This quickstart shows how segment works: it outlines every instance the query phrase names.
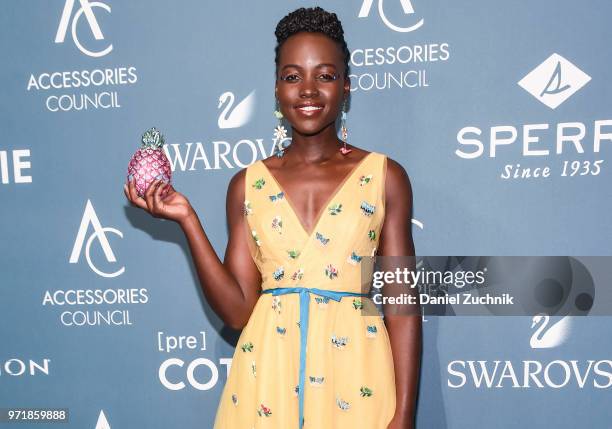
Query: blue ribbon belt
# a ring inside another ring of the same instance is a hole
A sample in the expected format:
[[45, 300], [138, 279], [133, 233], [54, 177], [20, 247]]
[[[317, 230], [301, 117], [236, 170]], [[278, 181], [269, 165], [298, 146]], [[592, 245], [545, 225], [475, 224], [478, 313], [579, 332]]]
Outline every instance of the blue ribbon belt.
[[306, 355], [306, 350], [308, 329], [310, 294], [314, 294], [340, 302], [344, 296], [369, 296], [365, 293], [361, 293], [338, 291], [334, 291], [322, 289], [301, 287], [281, 287], [262, 290], [262, 293], [270, 293], [274, 296], [295, 293], [299, 293], [300, 297], [300, 357], [298, 397], [299, 397], [299, 422], [298, 427], [302, 429], [304, 421], [304, 391], [305, 377]]

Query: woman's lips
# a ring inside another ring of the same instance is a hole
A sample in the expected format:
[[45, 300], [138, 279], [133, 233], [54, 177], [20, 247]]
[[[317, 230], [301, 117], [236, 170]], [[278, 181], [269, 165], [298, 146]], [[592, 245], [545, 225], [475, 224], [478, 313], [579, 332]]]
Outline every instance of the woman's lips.
[[321, 105], [300, 105], [302, 106], [297, 106], [295, 109], [301, 114], [305, 116], [311, 117], [316, 115], [323, 111], [323, 106]]

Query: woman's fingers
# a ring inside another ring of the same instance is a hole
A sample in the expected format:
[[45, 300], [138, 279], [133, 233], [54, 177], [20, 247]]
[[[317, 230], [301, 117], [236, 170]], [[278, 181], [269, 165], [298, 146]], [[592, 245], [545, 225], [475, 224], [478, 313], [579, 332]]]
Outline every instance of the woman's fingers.
[[172, 185], [170, 184], [166, 184], [167, 191], [166, 192], [166, 196], [170, 196], [171, 194], [175, 192], [175, 191]]
[[151, 182], [145, 191], [143, 198], [144, 199], [149, 210], [153, 215], [153, 202], [151, 196], [156, 180], [152, 181], [154, 182]]
[[161, 193], [165, 187], [166, 183], [162, 181], [159, 181], [154, 191], [153, 196], [153, 200], [156, 207], [160, 207], [164, 204], [161, 200]]
[[136, 203], [136, 201], [138, 198], [137, 192], [136, 192], [134, 179], [132, 179], [128, 184], [128, 189], [130, 197], [130, 200], [134, 203]]
[[161, 179], [157, 179], [152, 182], [147, 189], [143, 197], [138, 196], [134, 180], [133, 179], [127, 183], [129, 184], [124, 185], [124, 193], [131, 204], [147, 211], [155, 217], [161, 217], [160, 209], [164, 204], [161, 196], [165, 189], [169, 192], [165, 196], [169, 195], [171, 193], [175, 190], [168, 184]]
[[154, 193], [161, 182], [161, 180], [157, 179], [150, 184], [145, 193], [144, 197], [147, 206], [149, 210], [153, 216], [158, 216], [157, 206], [153, 196]]
[[148, 210], [148, 208], [144, 200], [140, 197], [137, 194], [135, 183], [134, 179], [131, 180], [128, 185], [128, 189], [129, 199], [131, 203], [138, 207], [143, 209]]
[[161, 190], [160, 195], [161, 200], [163, 201], [168, 198], [171, 194], [171, 185], [168, 183], [164, 183], [161, 187], [160, 185]]

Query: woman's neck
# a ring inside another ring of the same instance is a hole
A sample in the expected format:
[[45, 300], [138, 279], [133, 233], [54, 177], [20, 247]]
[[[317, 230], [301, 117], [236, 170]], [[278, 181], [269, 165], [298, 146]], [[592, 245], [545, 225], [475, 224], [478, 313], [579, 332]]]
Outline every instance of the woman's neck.
[[335, 124], [331, 124], [320, 132], [313, 135], [302, 135], [293, 128], [292, 139], [290, 146], [291, 149], [287, 152], [292, 152], [291, 156], [294, 160], [302, 162], [306, 164], [317, 164], [324, 162], [333, 158], [337, 155], [339, 146], [339, 141], [336, 133]]

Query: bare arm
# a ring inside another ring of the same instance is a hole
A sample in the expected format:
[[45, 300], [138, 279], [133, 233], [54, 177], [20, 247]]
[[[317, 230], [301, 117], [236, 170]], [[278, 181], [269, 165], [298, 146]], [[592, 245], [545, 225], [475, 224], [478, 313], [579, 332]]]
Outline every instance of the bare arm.
[[259, 295], [261, 280], [260, 274], [250, 254], [246, 240], [245, 225], [246, 220], [243, 213], [245, 169], [232, 178], [229, 185], [226, 202], [226, 209], [229, 228], [229, 237], [223, 263], [219, 260], [202, 227], [195, 210], [192, 209], [188, 217], [180, 224], [187, 237], [200, 282], [202, 290], [211, 306], [220, 317], [230, 326], [235, 329], [240, 329], [245, 326], [251, 314]]
[[226, 204], [227, 216], [229, 227], [229, 238], [223, 263], [218, 257], [207, 236], [195, 211], [184, 196], [171, 188], [167, 196], [162, 199], [161, 195], [164, 185], [160, 182], [154, 182], [147, 191], [144, 199], [137, 197], [132, 183], [125, 194], [132, 203], [148, 211], [155, 217], [161, 217], [176, 221], [182, 228], [186, 236], [203, 293], [213, 309], [226, 324], [235, 329], [242, 329], [246, 324], [258, 299], [261, 282], [260, 274], [249, 252], [245, 231], [245, 218], [242, 212], [244, 197], [244, 183], [246, 170], [242, 170], [231, 179], [228, 189]]
[[[414, 428], [414, 423], [422, 343], [421, 322], [421, 314], [385, 314], [385, 322], [389, 335], [393, 356], [396, 385], [396, 413], [388, 428]], [[412, 191], [408, 175], [400, 164], [388, 158], [385, 185], [385, 219], [381, 233], [378, 256], [414, 256], [415, 252], [411, 231], [412, 203]]]

